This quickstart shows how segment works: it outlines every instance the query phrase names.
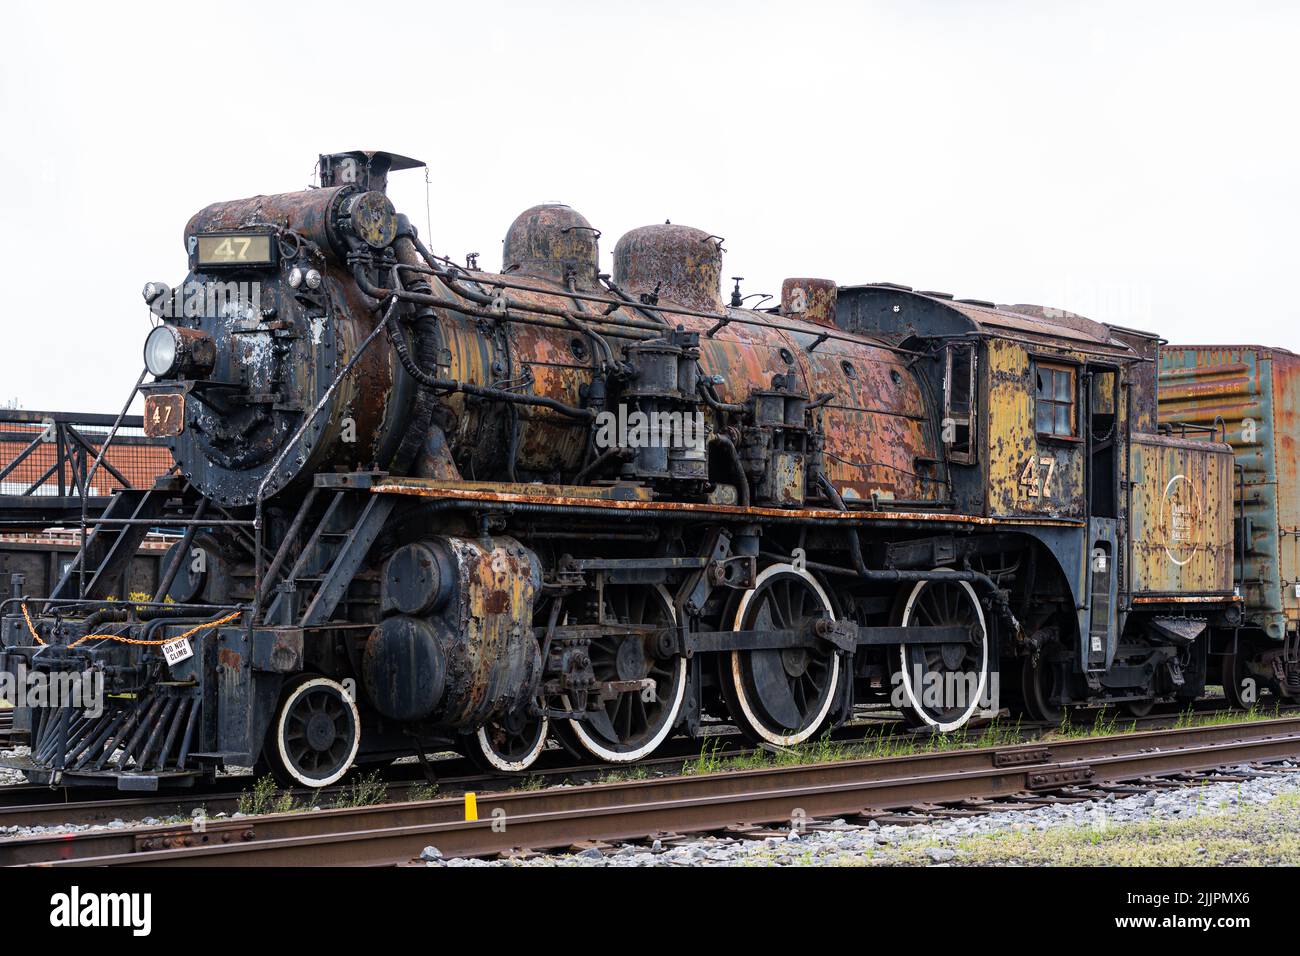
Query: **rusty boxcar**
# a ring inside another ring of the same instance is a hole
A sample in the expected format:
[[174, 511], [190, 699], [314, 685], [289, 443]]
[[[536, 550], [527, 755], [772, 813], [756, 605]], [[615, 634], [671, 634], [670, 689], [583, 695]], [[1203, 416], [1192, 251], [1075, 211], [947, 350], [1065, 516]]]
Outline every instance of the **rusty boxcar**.
[[1222, 681], [1226, 692], [1239, 703], [1251, 703], [1257, 690], [1265, 688], [1292, 698], [1300, 693], [1300, 487], [1297, 472], [1297, 444], [1300, 439], [1300, 357], [1285, 349], [1246, 345], [1178, 345], [1162, 349], [1160, 383], [1160, 417], [1170, 431], [1199, 443], [1216, 438], [1229, 442], [1235, 454], [1234, 505], [1236, 544], [1231, 563], [1234, 583], [1243, 599], [1244, 624], [1223, 664]]
[[[507, 229], [498, 273], [436, 255], [386, 196], [388, 174], [421, 164], [394, 154], [364, 151], [321, 156], [319, 188], [217, 203], [193, 216], [182, 237], [190, 271], [178, 288], [151, 281], [143, 293], [156, 322], [145, 343], [145, 427], [169, 441], [178, 469], [146, 491], [121, 490], [51, 597], [12, 600], [4, 613], [0, 669], [99, 669], [108, 676], [108, 705], [94, 718], [65, 705], [18, 708], [33, 734], [33, 756], [16, 762], [32, 779], [94, 781], [139, 789], [192, 782], [227, 764], [262, 763], [285, 782], [324, 787], [358, 764], [454, 747], [500, 772], [525, 771], [550, 742], [610, 763], [641, 760], [674, 734], [698, 736], [712, 719], [767, 745], [796, 746], [848, 719], [857, 703], [882, 702], [943, 733], [1002, 705], [1044, 720], [1075, 704], [1112, 703], [1140, 712], [1163, 700], [1192, 700], [1205, 688], [1211, 635], [1233, 624], [1230, 448], [1156, 431], [1156, 337], [1037, 307], [997, 305], [882, 283], [842, 286], [826, 278], [789, 278], [771, 310], [722, 302], [722, 237], [668, 221], [632, 230], [615, 243], [612, 275], [600, 271], [599, 230], [571, 207], [548, 203], [525, 210]], [[169, 560], [154, 602], [109, 600], [143, 528], [160, 523], [185, 530], [177, 554], [201, 556], [209, 572], [196, 583]]]

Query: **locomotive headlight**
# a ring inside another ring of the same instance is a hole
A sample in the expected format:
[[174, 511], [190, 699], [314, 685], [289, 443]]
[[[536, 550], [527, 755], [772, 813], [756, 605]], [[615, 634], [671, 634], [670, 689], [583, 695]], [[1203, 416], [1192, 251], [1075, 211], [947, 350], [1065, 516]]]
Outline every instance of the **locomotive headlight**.
[[167, 325], [161, 325], [152, 329], [146, 339], [144, 350], [144, 359], [147, 370], [156, 378], [162, 378], [171, 375], [176, 369], [178, 353], [178, 339], [173, 328]]
[[314, 290], [319, 288], [322, 282], [322, 277], [318, 270], [312, 269], [305, 274], [305, 282], [308, 288]]
[[288, 278], [288, 282], [291, 288], [296, 289], [300, 287], [303, 281], [303, 272], [300, 268], [296, 267], [291, 270]]
[[146, 339], [144, 350], [144, 359], [147, 370], [156, 378], [173, 378], [183, 376], [202, 379], [211, 373], [215, 360], [215, 345], [211, 336], [197, 330], [164, 324], [152, 329]]

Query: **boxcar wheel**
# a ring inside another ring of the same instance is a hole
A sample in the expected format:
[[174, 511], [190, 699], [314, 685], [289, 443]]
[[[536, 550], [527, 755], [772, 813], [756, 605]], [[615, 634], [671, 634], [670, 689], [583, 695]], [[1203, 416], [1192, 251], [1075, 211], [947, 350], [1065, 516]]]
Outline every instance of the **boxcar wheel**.
[[1135, 718], [1143, 718], [1149, 715], [1154, 708], [1155, 702], [1153, 698], [1149, 698], [1144, 700], [1132, 700], [1124, 703], [1124, 709], [1131, 716]]
[[1243, 641], [1239, 641], [1236, 651], [1223, 656], [1221, 668], [1221, 681], [1227, 702], [1233, 709], [1248, 710], [1258, 702], [1260, 690], [1259, 683], [1247, 672], [1246, 663], [1249, 658], [1251, 649]]
[[342, 685], [330, 678], [305, 676], [287, 684], [272, 720], [263, 750], [263, 757], [273, 776], [282, 786], [320, 788], [335, 784], [352, 766], [359, 748], [360, 724], [357, 707]]

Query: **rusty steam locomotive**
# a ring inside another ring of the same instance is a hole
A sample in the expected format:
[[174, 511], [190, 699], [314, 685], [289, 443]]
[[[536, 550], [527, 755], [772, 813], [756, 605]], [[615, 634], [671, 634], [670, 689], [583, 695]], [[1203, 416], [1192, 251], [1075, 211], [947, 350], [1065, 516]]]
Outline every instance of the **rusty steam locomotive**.
[[[225, 765], [267, 764], [284, 782], [324, 787], [358, 764], [455, 747], [501, 772], [527, 769], [549, 740], [609, 762], [641, 760], [673, 734], [698, 735], [707, 721], [724, 721], [768, 745], [794, 746], [849, 718], [855, 703], [891, 700], [913, 722], [947, 732], [1000, 705], [1046, 720], [1073, 704], [1105, 701], [1141, 712], [1159, 701], [1197, 698], [1242, 614], [1232, 571], [1233, 456], [1227, 444], [1163, 434], [1156, 421], [1158, 337], [1036, 307], [1003, 306], [883, 283], [845, 286], [817, 278], [785, 280], [778, 308], [747, 309], [738, 289], [722, 303], [722, 238], [670, 222], [632, 230], [615, 244], [613, 276], [600, 273], [597, 230], [573, 209], [552, 203], [527, 209], [507, 230], [499, 273], [435, 256], [386, 196], [387, 175], [419, 163], [380, 151], [321, 156], [319, 188], [209, 205], [184, 230], [190, 272], [181, 287], [145, 286], [157, 322], [146, 341], [145, 426], [170, 440], [177, 468], [148, 491], [120, 491], [51, 596], [15, 595], [4, 608], [2, 672], [96, 672], [107, 690], [101, 713], [38, 705], [17, 712], [32, 732], [32, 755], [17, 763], [35, 780], [98, 781], [139, 789], [193, 782]], [[113, 600], [115, 583], [147, 529], [182, 529], [152, 602]]]

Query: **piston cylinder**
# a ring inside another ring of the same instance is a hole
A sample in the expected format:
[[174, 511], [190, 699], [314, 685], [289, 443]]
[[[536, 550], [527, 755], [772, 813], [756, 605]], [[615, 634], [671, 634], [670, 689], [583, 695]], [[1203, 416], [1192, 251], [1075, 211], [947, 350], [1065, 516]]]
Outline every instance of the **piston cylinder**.
[[389, 612], [365, 644], [362, 671], [365, 689], [375, 709], [388, 718], [405, 721], [428, 720], [441, 727], [468, 728], [525, 706], [536, 694], [541, 668], [540, 653], [532, 632], [533, 603], [541, 584], [541, 564], [536, 555], [512, 538], [502, 537], [486, 541], [441, 536], [407, 546], [394, 553], [384, 567], [383, 607]]

